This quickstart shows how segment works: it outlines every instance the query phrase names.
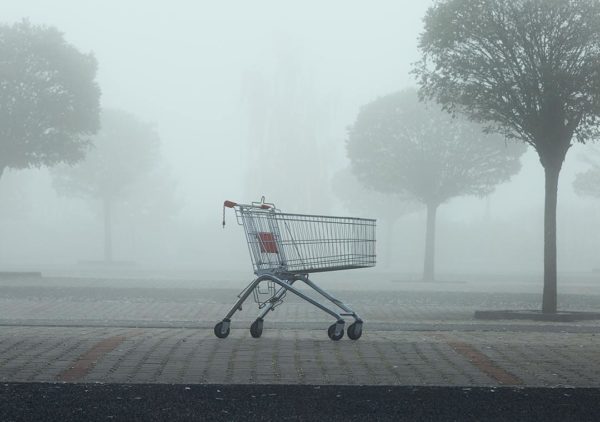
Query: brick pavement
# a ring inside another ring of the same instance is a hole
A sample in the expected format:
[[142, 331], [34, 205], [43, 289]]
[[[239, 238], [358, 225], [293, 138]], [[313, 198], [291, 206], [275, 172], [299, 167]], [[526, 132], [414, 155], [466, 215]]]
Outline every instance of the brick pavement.
[[[359, 341], [351, 341], [346, 338], [338, 342], [329, 341], [324, 330], [296, 330], [278, 329], [265, 332], [260, 339], [251, 338], [247, 330], [233, 330], [228, 339], [217, 339], [208, 329], [151, 329], [13, 326], [0, 328], [0, 381], [140, 383], [227, 383], [417, 385], [485, 386], [508, 385], [600, 387], [600, 335], [592, 333], [520, 332], [472, 332], [366, 331]], [[456, 345], [468, 345], [466, 350]]]
[[[537, 306], [522, 295], [509, 295], [500, 299], [481, 295], [396, 292], [360, 294], [349, 292], [345, 293], [366, 321], [364, 336], [356, 342], [345, 337], [339, 342], [330, 341], [325, 331], [331, 321], [317, 310], [292, 298], [268, 317], [263, 336], [257, 340], [250, 336], [247, 328], [257, 313], [255, 306], [247, 306], [233, 322], [231, 334], [227, 339], [216, 339], [211, 328], [225, 314], [235, 297], [235, 291], [218, 292], [197, 290], [183, 291], [165, 298], [154, 291], [145, 292], [118, 290], [113, 291], [32, 289], [20, 291], [0, 286], [0, 382], [35, 382], [174, 383], [304, 384], [492, 386], [504, 385], [600, 387], [600, 322], [590, 321], [575, 324], [530, 322], [486, 322], [473, 320], [473, 310], [496, 302], [503, 306]], [[566, 306], [596, 308], [599, 297], [564, 298]]]

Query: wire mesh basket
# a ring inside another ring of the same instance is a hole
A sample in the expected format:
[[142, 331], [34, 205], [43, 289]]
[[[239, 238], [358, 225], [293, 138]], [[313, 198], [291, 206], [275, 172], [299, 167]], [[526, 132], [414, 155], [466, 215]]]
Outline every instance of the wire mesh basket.
[[375, 235], [376, 221], [371, 219], [283, 213], [274, 208], [248, 208], [241, 206], [236, 209], [237, 221], [244, 227], [253, 266], [255, 273], [272, 272], [309, 273], [371, 267], [376, 264]]

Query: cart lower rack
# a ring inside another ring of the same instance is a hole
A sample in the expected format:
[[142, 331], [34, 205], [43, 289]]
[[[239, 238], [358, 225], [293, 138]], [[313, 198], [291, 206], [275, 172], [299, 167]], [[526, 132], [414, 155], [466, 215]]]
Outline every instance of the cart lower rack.
[[[344, 334], [345, 321], [342, 317], [350, 317], [354, 319], [347, 329], [347, 334], [350, 339], [356, 340], [361, 337], [363, 321], [351, 308], [322, 289], [310, 280], [308, 275], [312, 273], [371, 267], [375, 266], [375, 233], [376, 221], [371, 219], [283, 213], [272, 204], [265, 203], [263, 196], [262, 201], [249, 204], [239, 204], [225, 200], [223, 211], [223, 225], [225, 225], [225, 208], [233, 208], [239, 225], [243, 226], [256, 278], [238, 295], [238, 299], [224, 319], [216, 324], [214, 332], [217, 337], [224, 338], [230, 334], [231, 319], [251, 294], [258, 304], [260, 313], [249, 329], [254, 338], [262, 336], [264, 317], [283, 302], [285, 296], [289, 291], [335, 318], [336, 322], [329, 327], [328, 336], [333, 340], [340, 340]], [[334, 309], [306, 295], [293, 285], [298, 282], [302, 282], [334, 305]]]

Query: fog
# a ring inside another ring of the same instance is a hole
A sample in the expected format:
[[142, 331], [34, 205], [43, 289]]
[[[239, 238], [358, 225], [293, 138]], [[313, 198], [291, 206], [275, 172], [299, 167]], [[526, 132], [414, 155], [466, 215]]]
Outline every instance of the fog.
[[[244, 238], [231, 210], [227, 210], [225, 230], [221, 226], [223, 200], [247, 203], [264, 197], [284, 211], [379, 218], [339, 201], [331, 187], [332, 176], [349, 165], [346, 151], [347, 127], [353, 124], [361, 106], [379, 97], [417, 84], [409, 70], [418, 57], [417, 38], [422, 29], [422, 18], [431, 1], [411, 2], [381, 1], [376, 4], [358, 1], [298, 2], [263, 1], [247, 2], [175, 2], [113, 1], [23, 0], [3, 3], [3, 23], [13, 23], [27, 17], [33, 24], [55, 25], [79, 51], [94, 53], [99, 65], [97, 80], [102, 92], [101, 107], [122, 109], [155, 126], [161, 141], [161, 152], [171, 175], [177, 203], [176, 211], [154, 220], [141, 221], [115, 211], [113, 218], [114, 259], [129, 271], [173, 271], [188, 272], [251, 271]], [[436, 269], [442, 280], [473, 274], [542, 274], [544, 175], [536, 153], [530, 149], [522, 158], [522, 171], [486, 198], [461, 197], [442, 205], [438, 211]], [[51, 271], [84, 271], [90, 261], [102, 261], [103, 229], [99, 211], [91, 201], [59, 196], [54, 190], [49, 169], [7, 170], [0, 180], [1, 215], [0, 263], [2, 268]], [[575, 175], [590, 166], [581, 158], [593, 145], [575, 145], [566, 157], [559, 184], [558, 233], [559, 271], [588, 273], [599, 267], [600, 201], [575, 195], [572, 186]], [[378, 239], [392, 229], [393, 243], [378, 243], [378, 255], [391, 257], [390, 261], [379, 259], [378, 271], [393, 273], [396, 278], [417, 278], [422, 270], [426, 213], [420, 211], [401, 217], [392, 228], [379, 224]]]

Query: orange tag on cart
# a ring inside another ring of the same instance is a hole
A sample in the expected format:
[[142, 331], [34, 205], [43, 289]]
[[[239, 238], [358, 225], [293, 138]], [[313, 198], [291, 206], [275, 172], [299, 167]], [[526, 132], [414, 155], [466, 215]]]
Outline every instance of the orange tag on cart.
[[260, 232], [257, 233], [260, 244], [260, 248], [261, 252], [266, 253], [278, 253], [278, 250], [274, 235], [269, 232]]

